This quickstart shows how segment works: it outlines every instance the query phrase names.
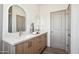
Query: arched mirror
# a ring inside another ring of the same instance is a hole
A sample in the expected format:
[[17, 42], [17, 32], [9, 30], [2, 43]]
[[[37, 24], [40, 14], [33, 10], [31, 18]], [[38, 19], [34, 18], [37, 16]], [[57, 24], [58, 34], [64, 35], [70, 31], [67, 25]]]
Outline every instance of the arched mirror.
[[26, 30], [25, 23], [26, 19], [25, 21], [26, 17], [25, 19], [25, 11], [20, 7], [16, 5], [11, 6], [8, 10], [8, 32], [11, 33], [15, 32], [24, 31]]

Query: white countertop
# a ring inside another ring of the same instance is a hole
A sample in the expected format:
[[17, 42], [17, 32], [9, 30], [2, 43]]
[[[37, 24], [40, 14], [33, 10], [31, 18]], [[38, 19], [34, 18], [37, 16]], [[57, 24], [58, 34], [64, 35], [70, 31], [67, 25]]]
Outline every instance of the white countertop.
[[8, 44], [15, 45], [19, 43], [23, 42], [30, 39], [40, 35], [45, 33], [47, 32], [42, 32], [39, 34], [34, 34], [36, 35], [32, 34], [23, 34], [20, 36], [19, 37], [18, 33], [13, 34], [15, 33], [9, 33], [5, 38], [4, 36], [3, 41], [7, 42]]

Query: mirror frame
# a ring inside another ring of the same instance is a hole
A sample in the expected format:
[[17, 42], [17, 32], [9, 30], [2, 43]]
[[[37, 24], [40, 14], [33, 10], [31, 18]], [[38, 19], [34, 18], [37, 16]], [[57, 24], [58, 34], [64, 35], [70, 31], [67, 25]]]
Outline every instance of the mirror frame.
[[[8, 8], [8, 33], [12, 33], [13, 32], [9, 32], [9, 11], [12, 6], [17, 6], [18, 7], [24, 12], [25, 16], [25, 32], [26, 30], [26, 13], [25, 9], [21, 6], [17, 4], [15, 5], [10, 5]], [[17, 31], [16, 30], [16, 32], [17, 32]]]

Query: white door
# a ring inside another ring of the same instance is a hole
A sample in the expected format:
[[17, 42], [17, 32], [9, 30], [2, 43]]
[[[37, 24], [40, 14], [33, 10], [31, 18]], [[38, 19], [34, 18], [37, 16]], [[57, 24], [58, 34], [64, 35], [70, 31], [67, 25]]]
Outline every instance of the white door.
[[54, 12], [51, 13], [50, 26], [50, 39], [51, 37], [50, 45], [51, 47], [56, 48], [66, 49], [66, 21], [65, 10], [62, 11]]

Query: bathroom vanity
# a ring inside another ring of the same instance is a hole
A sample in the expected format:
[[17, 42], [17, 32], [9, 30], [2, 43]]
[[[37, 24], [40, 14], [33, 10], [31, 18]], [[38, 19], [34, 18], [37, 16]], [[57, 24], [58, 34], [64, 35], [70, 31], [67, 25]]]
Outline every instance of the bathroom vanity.
[[[47, 44], [47, 32], [43, 32], [43, 33], [32, 35], [34, 34], [30, 34], [26, 35], [25, 34], [20, 37], [15, 37], [15, 35], [12, 39], [11, 35], [9, 38], [8, 36], [4, 39], [4, 43], [5, 42], [9, 45], [7, 46], [8, 48], [8, 53], [13, 54], [38, 54], [42, 53], [42, 51], [46, 48]], [[6, 49], [6, 48], [5, 47], [5, 49]]]

